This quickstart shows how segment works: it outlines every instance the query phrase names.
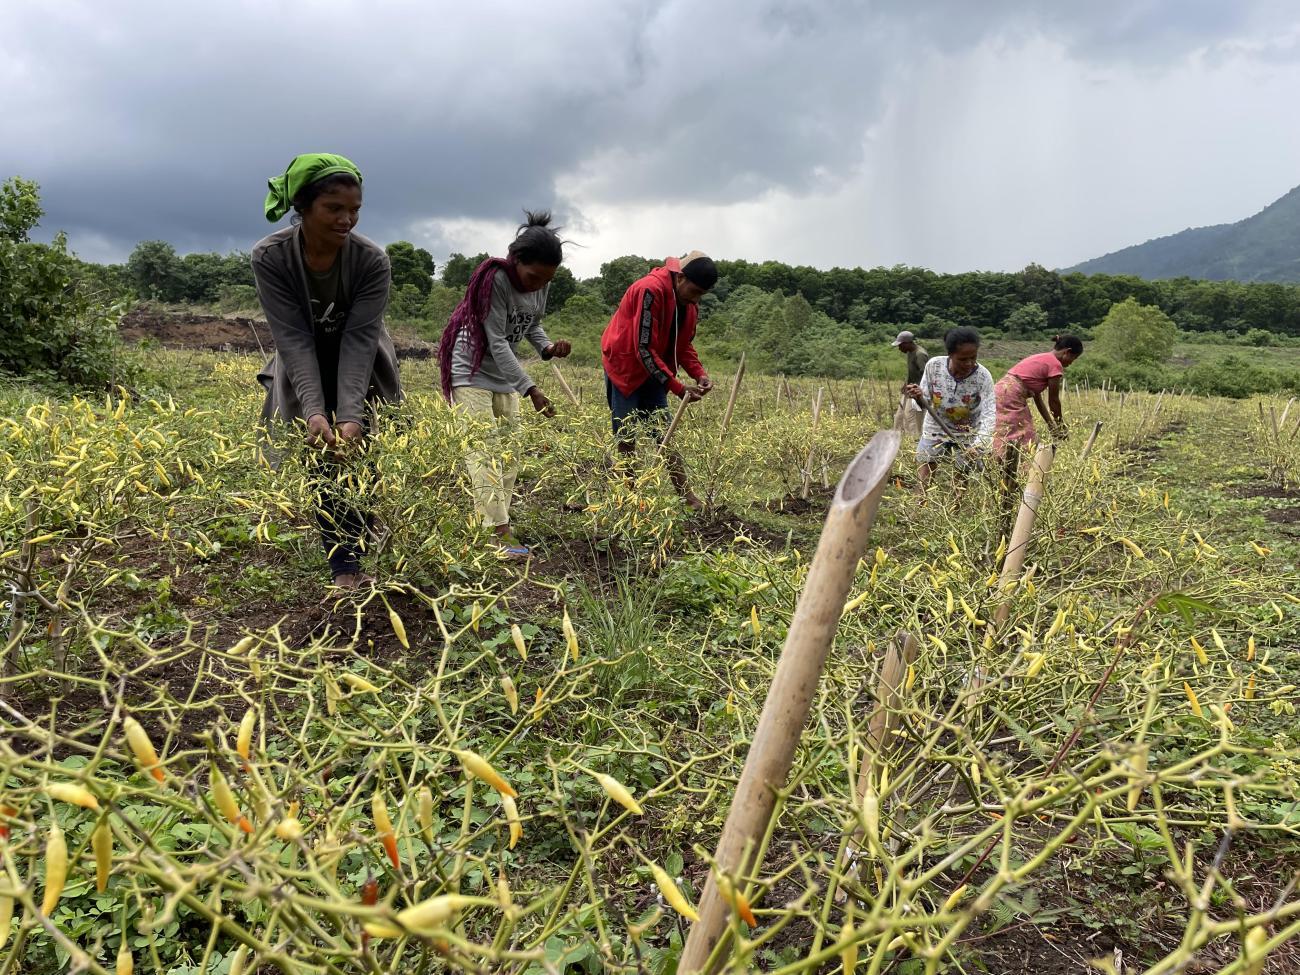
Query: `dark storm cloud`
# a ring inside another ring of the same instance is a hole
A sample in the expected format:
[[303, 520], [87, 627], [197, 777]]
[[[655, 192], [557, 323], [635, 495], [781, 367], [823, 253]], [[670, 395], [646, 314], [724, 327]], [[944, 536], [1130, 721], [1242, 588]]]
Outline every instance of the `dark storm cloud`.
[[47, 3], [19, 0], [0, 42], [0, 87], [7, 103], [0, 115], [0, 176], [18, 172], [42, 183], [47, 229], [63, 228], [120, 258], [140, 239], [167, 238], [183, 250], [248, 246], [268, 229], [259, 212], [266, 180], [299, 151], [326, 150], [352, 155], [366, 174], [365, 231], [383, 241], [454, 219], [513, 220], [522, 206], [558, 205], [580, 224], [582, 200], [557, 200], [557, 180], [577, 181], [590, 201], [643, 203], [660, 199], [738, 202], [776, 189], [799, 193], [832, 188], [859, 170], [865, 134], [926, 49], [959, 50], [992, 37], [1047, 36], [1083, 58], [1157, 62], [1207, 45], [1272, 14], [1274, 5], [1180, 0], [1070, 4], [956, 0], [795, 2], [598, 0], [545, 5], [506, 2], [281, 4]]

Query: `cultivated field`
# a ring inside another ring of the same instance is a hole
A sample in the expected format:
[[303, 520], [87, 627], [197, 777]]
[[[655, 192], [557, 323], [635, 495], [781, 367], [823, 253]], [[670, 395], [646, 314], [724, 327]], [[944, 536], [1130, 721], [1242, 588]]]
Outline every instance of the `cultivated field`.
[[[698, 898], [839, 472], [893, 412], [892, 386], [747, 377], [729, 433], [719, 431], [727, 385], [686, 415], [676, 439], [709, 513], [688, 517], [657, 464], [611, 472], [606, 412], [596, 370], [564, 367], [583, 404], [569, 405], [548, 369], [533, 364], [562, 416], [525, 416], [514, 449], [523, 460], [516, 528], [537, 554], [527, 567], [498, 562], [473, 524], [461, 456], [468, 434], [438, 399], [429, 362], [405, 363], [409, 402], [384, 418], [352, 485], [389, 530], [372, 557], [376, 589], [320, 605], [325, 571], [311, 515], [311, 460], [295, 452], [277, 474], [258, 463], [256, 355], [156, 351], [152, 386], [106, 398], [44, 399], [25, 389], [0, 392], [0, 570], [8, 586], [3, 684], [1, 897], [13, 896], [13, 923], [0, 923], [0, 974], [123, 970], [123, 951], [145, 973], [672, 971]], [[1008, 503], [991, 479], [917, 503], [906, 444], [882, 505], [757, 873], [734, 878], [731, 971], [807, 972], [1067, 972], [1300, 971], [1300, 824], [1296, 692], [1300, 679], [1300, 468], [1285, 402], [1071, 391], [1064, 400], [1073, 435], [1059, 452], [1006, 628], [992, 628]], [[863, 767], [882, 659], [899, 630], [919, 641], [881, 747]], [[1079, 454], [1095, 420], [1105, 423], [1090, 458]]]

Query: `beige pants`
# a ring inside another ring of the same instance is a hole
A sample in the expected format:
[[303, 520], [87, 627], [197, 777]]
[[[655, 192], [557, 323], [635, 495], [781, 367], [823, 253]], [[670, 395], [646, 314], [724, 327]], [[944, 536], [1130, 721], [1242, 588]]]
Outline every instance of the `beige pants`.
[[906, 396], [900, 396], [900, 402], [894, 418], [894, 429], [907, 435], [919, 438], [921, 434], [924, 417], [924, 412], [916, 407], [915, 403]]
[[481, 447], [466, 454], [466, 463], [471, 482], [476, 509], [486, 527], [493, 527], [508, 524], [510, 506], [518, 470], [517, 451], [504, 444], [506, 436], [516, 425], [519, 412], [519, 395], [515, 393], [498, 393], [473, 387], [462, 386], [453, 388], [453, 402], [474, 425], [473, 438], [480, 438]]

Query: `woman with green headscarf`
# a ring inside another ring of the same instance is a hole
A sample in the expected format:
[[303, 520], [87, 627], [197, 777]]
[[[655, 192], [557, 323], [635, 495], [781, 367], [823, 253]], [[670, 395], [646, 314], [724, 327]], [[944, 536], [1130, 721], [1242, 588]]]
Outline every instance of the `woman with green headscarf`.
[[273, 223], [294, 209], [293, 224], [262, 239], [253, 247], [252, 262], [259, 298], [277, 349], [258, 377], [267, 392], [262, 415], [268, 426], [283, 422], [304, 427], [307, 443], [321, 450], [317, 516], [335, 587], [352, 589], [368, 581], [360, 562], [370, 518], [346, 500], [354, 465], [346, 463], [347, 454], [359, 452], [370, 426], [375, 402], [395, 402], [402, 398], [396, 355], [383, 318], [390, 287], [389, 259], [382, 248], [354, 231], [362, 204], [362, 174], [350, 160], [334, 154], [315, 153], [296, 156], [284, 174], [270, 179], [264, 214]]

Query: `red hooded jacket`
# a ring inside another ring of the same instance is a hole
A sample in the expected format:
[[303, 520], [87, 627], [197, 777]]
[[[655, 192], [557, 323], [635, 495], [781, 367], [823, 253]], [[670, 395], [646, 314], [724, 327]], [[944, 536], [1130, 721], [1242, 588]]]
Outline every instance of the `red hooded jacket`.
[[679, 397], [685, 394], [685, 386], [675, 377], [679, 366], [697, 381], [707, 376], [692, 343], [695, 334], [698, 310], [697, 305], [678, 303], [671, 276], [681, 270], [678, 258], [669, 257], [665, 263], [634, 283], [626, 292], [603, 334], [601, 346], [604, 370], [614, 385], [626, 396], [631, 396], [648, 379], [653, 378]]

